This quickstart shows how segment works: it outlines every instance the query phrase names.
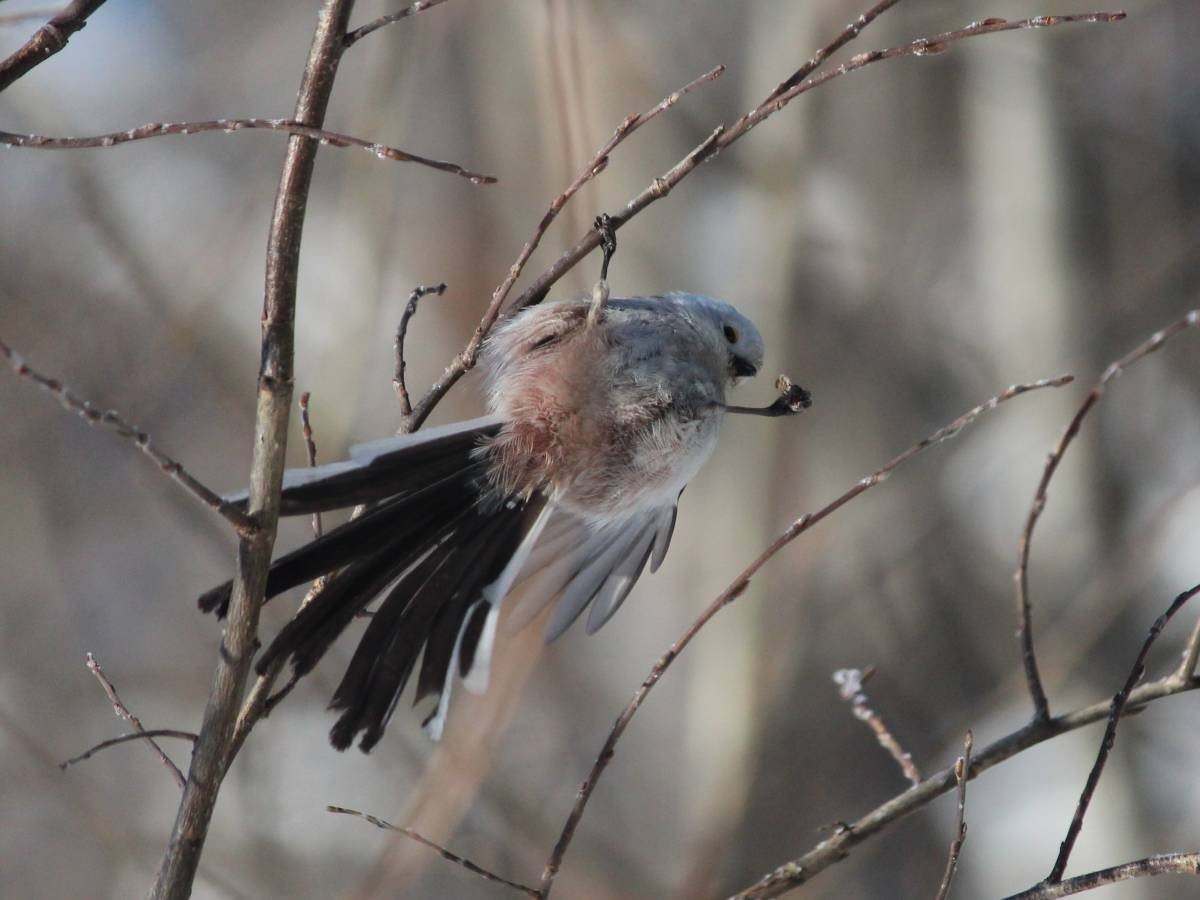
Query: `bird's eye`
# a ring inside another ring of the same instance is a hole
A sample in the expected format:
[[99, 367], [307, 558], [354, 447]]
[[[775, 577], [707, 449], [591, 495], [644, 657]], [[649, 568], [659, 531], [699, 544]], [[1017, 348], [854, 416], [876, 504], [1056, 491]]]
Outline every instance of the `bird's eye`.
[[739, 336], [737, 329], [730, 325], [725, 325], [723, 329], [724, 336], [729, 343], [733, 344], [737, 343]]

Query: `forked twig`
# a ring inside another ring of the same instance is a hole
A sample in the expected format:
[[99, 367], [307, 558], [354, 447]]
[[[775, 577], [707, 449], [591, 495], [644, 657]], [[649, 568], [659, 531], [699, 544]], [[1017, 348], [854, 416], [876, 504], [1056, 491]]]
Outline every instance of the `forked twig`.
[[816, 512], [800, 516], [716, 598], [658, 660], [615, 722], [587, 777], [579, 787], [575, 804], [545, 865], [541, 881], [542, 895], [547, 897], [567, 849], [598, 781], [614, 755], [616, 745], [650, 692], [678, 656], [713, 617], [746, 590], [752, 577], [777, 553], [802, 534], [855, 498], [883, 481], [897, 468], [924, 450], [956, 435], [986, 411], [1024, 393], [1042, 388], [1059, 387], [1071, 382], [1071, 376], [1064, 375], [1027, 384], [1014, 385], [965, 413], [897, 456], [873, 473], [857, 482], [837, 498]]
[[[1019, 541], [1018, 567], [1014, 577], [1017, 589], [1018, 631], [1027, 686], [1034, 705], [1035, 721], [1049, 718], [1049, 707], [1038, 669], [1033, 642], [1031, 611], [1028, 584], [1028, 568], [1034, 529], [1046, 505], [1049, 485], [1066, 451], [1079, 432], [1084, 419], [1102, 397], [1109, 382], [1134, 363], [1158, 350], [1175, 334], [1200, 325], [1200, 309], [1191, 311], [1182, 318], [1156, 333], [1125, 356], [1109, 365], [1073, 416], [1048, 458], [1040, 480]], [[1178, 677], [1185, 680], [1195, 671], [1197, 657], [1200, 653], [1200, 624], [1192, 635], [1183, 663], [1178, 671]]]
[[1061, 881], [1093, 796], [1115, 740], [1117, 727], [1133, 690], [1145, 673], [1145, 660], [1152, 646], [1171, 619], [1187, 601], [1200, 592], [1200, 583], [1192, 588], [1178, 595], [1167, 609], [1153, 623], [1123, 687], [1113, 698], [1104, 735], [1097, 756], [1084, 787], [1056, 860], [1044, 883], [1052, 884]]
[[600, 148], [571, 184], [554, 198], [503, 280], [495, 289], [490, 302], [466, 347], [454, 359], [441, 378], [429, 389], [416, 406], [404, 430], [415, 430], [421, 426], [436, 405], [461, 377], [474, 366], [486, 337], [499, 317], [509, 294], [544, 235], [568, 201], [583, 187], [607, 168], [610, 154], [640, 127], [671, 107], [692, 90], [718, 78], [726, 70], [723, 64], [712, 69], [668, 96], [644, 113], [631, 115], [621, 122], [610, 139]]
[[1044, 883], [1010, 896], [1005, 900], [1053, 900], [1134, 878], [1167, 874], [1181, 874], [1200, 875], [1200, 851], [1190, 851], [1155, 855], [1090, 873], [1052, 884]]
[[230, 134], [241, 130], [264, 130], [288, 133], [316, 139], [324, 146], [361, 148], [380, 159], [413, 163], [466, 178], [474, 184], [492, 184], [497, 182], [496, 177], [470, 171], [457, 164], [421, 156], [387, 145], [301, 123], [294, 120], [252, 117], [248, 118], [225, 118], [193, 122], [149, 123], [122, 131], [83, 137], [54, 137], [32, 134], [27, 135], [0, 131], [0, 145], [22, 148], [53, 150], [108, 148], [131, 142], [166, 136], [219, 132]]
[[362, 811], [331, 805], [326, 807], [329, 812], [354, 816], [362, 819], [378, 828], [399, 833], [438, 852], [442, 857], [489, 881], [502, 884], [535, 898], [541, 898], [541, 894], [537, 889], [502, 877], [430, 840], [414, 830], [396, 825]]
[[[96, 658], [90, 652], [86, 654], [86, 665], [99, 682], [112, 705], [115, 714], [129, 723], [135, 728], [137, 735], [145, 739], [158, 758], [171, 774], [180, 788], [184, 787], [185, 779], [179, 767], [170, 759], [162, 748], [156, 743], [140, 721], [122, 701], [116, 691], [115, 687], [105, 674]], [[61, 765], [64, 769], [73, 762], [86, 758], [111, 742], [107, 742], [89, 750], [84, 755]], [[194, 742], [196, 736], [191, 735]]]
[[21, 356], [0, 339], [0, 356], [4, 357], [15, 374], [37, 385], [55, 397], [64, 408], [79, 415], [88, 425], [106, 428], [129, 440], [157, 465], [159, 469], [205, 505], [229, 521], [240, 535], [250, 535], [256, 533], [257, 525], [255, 521], [190, 474], [179, 462], [159, 450], [148, 434], [130, 424], [115, 410], [101, 411], [90, 402], [78, 396], [60, 380], [42, 374], [28, 365]]

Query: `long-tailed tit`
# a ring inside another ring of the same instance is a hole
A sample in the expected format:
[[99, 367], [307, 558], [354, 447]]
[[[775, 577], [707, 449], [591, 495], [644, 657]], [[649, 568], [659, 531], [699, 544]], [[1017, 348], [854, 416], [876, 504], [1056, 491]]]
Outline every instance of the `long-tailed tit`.
[[[588, 299], [547, 303], [517, 313], [494, 331], [482, 355], [489, 416], [353, 447], [350, 460], [285, 473], [281, 515], [298, 515], [368, 503], [367, 512], [274, 562], [267, 580], [267, 598], [327, 573], [337, 572], [281, 632], [256, 663], [260, 673], [281, 659], [290, 661], [296, 678], [311, 670], [340, 633], [372, 599], [382, 598], [330, 703], [342, 714], [330, 732], [333, 746], [344, 750], [360, 735], [364, 752], [377, 743], [420, 656], [416, 698], [439, 697], [425, 725], [430, 736], [440, 738], [455, 677], [476, 693], [485, 690], [502, 600], [518, 586], [521, 599], [513, 620], [523, 624], [554, 602], [546, 627], [547, 641], [559, 637], [588, 606], [587, 632], [595, 632], [616, 612], [648, 563], [652, 572], [660, 566], [670, 544], [680, 492], [713, 452], [726, 411], [758, 411], [725, 405], [726, 389], [740, 377], [755, 375], [763, 363], [764, 341], [755, 326], [728, 303], [685, 292], [661, 296], [605, 300], [599, 310]], [[231, 596], [228, 582], [201, 596], [200, 607], [224, 616]], [[809, 404], [807, 394], [795, 387], [786, 411], [794, 411]]]

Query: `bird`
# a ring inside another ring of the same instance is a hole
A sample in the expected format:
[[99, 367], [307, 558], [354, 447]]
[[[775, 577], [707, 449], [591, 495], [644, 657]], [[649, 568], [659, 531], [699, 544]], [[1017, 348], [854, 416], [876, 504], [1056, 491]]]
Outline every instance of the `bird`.
[[[502, 603], [519, 586], [521, 601], [506, 623], [521, 628], [553, 604], [544, 628], [547, 642], [559, 637], [587, 610], [586, 631], [593, 634], [616, 613], [643, 572], [660, 568], [671, 542], [681, 493], [712, 453], [726, 412], [784, 415], [810, 405], [808, 392], [787, 383], [791, 393], [764, 410], [726, 405], [726, 390], [763, 367], [764, 339], [753, 323], [728, 302], [685, 292], [612, 299], [605, 295], [545, 302], [514, 313], [493, 330], [480, 355], [488, 414], [481, 417], [352, 446], [348, 460], [285, 472], [279, 514], [293, 516], [366, 504], [362, 514], [275, 561], [268, 572], [266, 598], [334, 572], [255, 661], [259, 674], [290, 662], [293, 681], [310, 672], [351, 621], [375, 599], [379, 601], [329, 706], [340, 714], [329, 734], [334, 747], [343, 751], [356, 741], [365, 753], [378, 743], [413, 672], [417, 672], [416, 703], [433, 696], [438, 700], [422, 725], [431, 739], [441, 739], [456, 678], [471, 692], [485, 692]], [[200, 596], [199, 608], [225, 616], [230, 601], [231, 581]], [[228, 498], [245, 507], [246, 493]]]

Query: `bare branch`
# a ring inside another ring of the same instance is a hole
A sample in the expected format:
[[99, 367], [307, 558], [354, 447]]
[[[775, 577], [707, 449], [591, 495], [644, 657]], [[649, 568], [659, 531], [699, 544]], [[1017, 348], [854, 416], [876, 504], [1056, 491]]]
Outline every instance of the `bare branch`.
[[[985, 412], [1010, 399], [1032, 390], [1062, 386], [1071, 382], [1071, 376], [1065, 375], [1028, 384], [1015, 385], [968, 411], [891, 460], [874, 473], [860, 480], [833, 501], [814, 513], [801, 515], [780, 535], [716, 598], [658, 660], [617, 719], [587, 777], [580, 785], [575, 804], [545, 865], [541, 881], [542, 895], [548, 896], [564, 855], [599, 779], [614, 755], [616, 745], [650, 692], [678, 656], [713, 617], [748, 588], [751, 578], [776, 554], [799, 536], [861, 494], [885, 480], [894, 470], [927, 448], [954, 436]], [[923, 782], [914, 792], [928, 783]]]
[[[86, 656], [86, 665], [99, 682], [112, 705], [115, 714], [131, 724], [140, 736], [146, 737], [148, 733], [141, 722], [120, 699], [112, 682], [108, 679], [94, 655], [89, 652]], [[185, 779], [179, 768], [153, 739], [147, 736], [147, 742], [162, 763], [172, 775], [180, 788], [184, 787]], [[61, 765], [64, 769], [73, 762], [86, 758], [105, 745], [100, 746], [69, 762]]]
[[405, 341], [409, 322], [415, 314], [420, 300], [429, 294], [443, 295], [447, 287], [444, 282], [431, 286], [419, 285], [412, 290], [399, 322], [394, 344], [396, 359], [393, 383], [401, 409], [402, 417], [406, 418], [412, 415], [412, 408], [405, 380], [406, 364], [404, 354]]
[[417, 0], [419, 1], [394, 13], [383, 15], [348, 33], [343, 38], [344, 48], [348, 48], [369, 34], [385, 26], [444, 3], [447, 0]]
[[[116, 745], [138, 740], [145, 740], [158, 750], [159, 748], [153, 739], [157, 737], [167, 737], [187, 740], [195, 742], [197, 735], [191, 732], [169, 729], [153, 729], [151, 730], [139, 730], [100, 742], [81, 754], [58, 764], [61, 770], [65, 770], [69, 767], [90, 758], [100, 751]], [[178, 784], [182, 789], [184, 782], [182, 774], [166, 756], [162, 754], [163, 761], [169, 765], [178, 775]]]
[[[815, 846], [805, 854], [780, 866], [734, 896], [738, 900], [756, 900], [778, 896], [810, 880], [818, 873], [848, 857], [851, 849], [956, 787], [955, 767], [951, 766], [927, 777], [920, 784], [892, 798]], [[1036, 745], [1063, 734], [1107, 718], [1111, 710], [1111, 699], [1106, 699], [1042, 722], [1034, 721], [986, 746], [973, 760], [967, 779], [973, 779], [983, 772]], [[1200, 688], [1200, 681], [1179, 682], [1170, 676], [1138, 687], [1131, 692], [1124, 712], [1128, 714], [1160, 699]]]
[[[310, 392], [305, 391], [300, 395], [299, 406], [302, 428], [302, 434], [305, 445], [308, 463], [310, 467], [315, 467], [317, 463], [317, 450], [314, 439], [309, 414]], [[313, 512], [312, 517], [312, 528], [315, 538], [321, 538], [323, 531], [320, 512]]]
[[909, 753], [905, 751], [878, 714], [868, 706], [869, 701], [863, 689], [864, 683], [876, 673], [874, 667], [869, 667], [865, 670], [851, 669], [843, 669], [835, 671], [832, 676], [834, 683], [838, 685], [841, 698], [850, 703], [855, 717], [866, 724], [874, 733], [879, 744], [889, 753], [900, 768], [903, 775], [914, 785], [918, 785], [922, 780], [918, 769]]
[[1010, 896], [1005, 900], [1052, 900], [1134, 878], [1167, 874], [1200, 874], [1200, 852], [1192, 851], [1157, 855], [1097, 871], [1053, 884], [1042, 884]]
[[[268, 241], [257, 410], [250, 482], [249, 511], [262, 524], [256, 535], [241, 538], [229, 612], [210, 694], [172, 834], [151, 893], [153, 900], [184, 900], [190, 893], [223, 777], [254, 719], [238, 735], [239, 713], [258, 643], [258, 622], [276, 531], [288, 428], [292, 402], [297, 281], [301, 240], [318, 141], [292, 134], [282, 169]], [[322, 126], [333, 85], [354, 0], [323, 0], [297, 98], [295, 120], [316, 129]]]
[[240, 536], [254, 535], [257, 529], [255, 521], [190, 474], [179, 462], [159, 450], [148, 434], [130, 424], [115, 410], [102, 411], [76, 394], [59, 380], [42, 374], [30, 367], [21, 356], [0, 339], [0, 352], [16, 375], [34, 383], [48, 392], [66, 409], [79, 415], [87, 424], [108, 429], [125, 438], [130, 439], [137, 448], [154, 462], [160, 470], [208, 507], [230, 522]]
[[[1200, 325], [1200, 310], [1193, 310], [1176, 322], [1156, 333], [1124, 357], [1109, 365], [1076, 412], [1049, 456], [1038, 486], [1020, 539], [1018, 568], [1014, 576], [1017, 588], [1018, 630], [1026, 681], [1035, 708], [1035, 719], [1044, 720], [1049, 717], [1048, 702], [1039, 675], [1033, 643], [1030, 599], [1028, 588], [1028, 569], [1033, 531], [1046, 505], [1049, 485], [1067, 449], [1078, 433], [1085, 417], [1101, 398], [1108, 383], [1132, 364], [1158, 350], [1170, 338], [1181, 331]], [[1179, 673], [1180, 679], [1187, 680], [1195, 670], [1196, 656], [1200, 654], [1200, 627], [1194, 634]]]
[[[1118, 12], [1099, 12], [1070, 16], [1043, 16], [1010, 22], [994, 19], [898, 46], [857, 55], [844, 64], [802, 81], [778, 93], [778, 86], [756, 107], [744, 115], [733, 125], [713, 134], [626, 204], [620, 212], [611, 214], [614, 225], [619, 228], [651, 204], [667, 196], [675, 186], [702, 164], [713, 158], [767, 118], [780, 110], [799, 95], [866, 66], [883, 60], [936, 55], [946, 49], [949, 44], [965, 39], [1005, 31], [1055, 26], [1078, 22], [1107, 23], [1122, 20], [1125, 14]], [[514, 310], [536, 304], [544, 298], [552, 286], [599, 244], [599, 234], [593, 229], [584, 235], [529, 286], [512, 304]], [[845, 30], [835, 42], [840, 47], [850, 39], [842, 40]], [[827, 57], [829, 53], [822, 51], [814, 59]], [[793, 76], [782, 83], [791, 83]]]
[[329, 131], [289, 119], [251, 118], [223, 118], [213, 120], [167, 123], [149, 123], [122, 131], [83, 137], [53, 137], [31, 134], [25, 135], [0, 131], [0, 145], [31, 149], [60, 150], [108, 148], [131, 142], [173, 135], [187, 135], [211, 132], [233, 133], [245, 130], [264, 130], [282, 132], [315, 139], [325, 146], [361, 148], [377, 158], [401, 162], [410, 162], [466, 178], [474, 184], [492, 184], [497, 182], [496, 177], [470, 171], [457, 164], [416, 155], [394, 147], [337, 132]]
[[395, 825], [372, 815], [356, 810], [337, 806], [329, 805], [325, 808], [332, 813], [351, 815], [362, 819], [378, 828], [399, 833], [435, 850], [445, 859], [489, 881], [502, 884], [535, 898], [542, 897], [539, 891], [529, 886], [506, 879], [426, 838], [415, 830]]
[[1194, 587], [1178, 595], [1166, 611], [1154, 621], [1123, 687], [1113, 698], [1107, 724], [1095, 762], [1086, 782], [1057, 858], [1044, 883], [1052, 884], [1061, 881], [1090, 804], [1114, 742], [1119, 721], [1132, 691], [1145, 673], [1145, 660], [1152, 646], [1169, 621], [1188, 600], [1200, 592], [1200, 583]]
[[[668, 96], [644, 113], [628, 116], [616, 129], [612, 137], [598, 151], [570, 185], [553, 200], [506, 276], [494, 291], [489, 305], [469, 342], [461, 353], [456, 356], [441, 378], [428, 391], [415, 408], [406, 430], [417, 430], [440, 400], [461, 377], [474, 366], [484, 340], [499, 317], [507, 297], [542, 238], [561, 210], [578, 191], [607, 167], [610, 153], [637, 129], [674, 105], [687, 93], [719, 77], [726, 68], [722, 65], [714, 68]], [[599, 243], [599, 233], [593, 229], [593, 234]]]
[[935, 900], [947, 900], [967, 831], [965, 816], [966, 788], [971, 764], [971, 753], [973, 746], [973, 733], [969, 731], [965, 734], [963, 755], [956, 760], [954, 770], [957, 787], [957, 805], [955, 829], [955, 836], [950, 845], [946, 868]]
[[63, 49], [71, 36], [85, 27], [87, 18], [104, 4], [105, 0], [74, 0], [46, 23], [20, 48], [0, 63], [0, 91], [4, 90], [17, 80], [50, 57]]

